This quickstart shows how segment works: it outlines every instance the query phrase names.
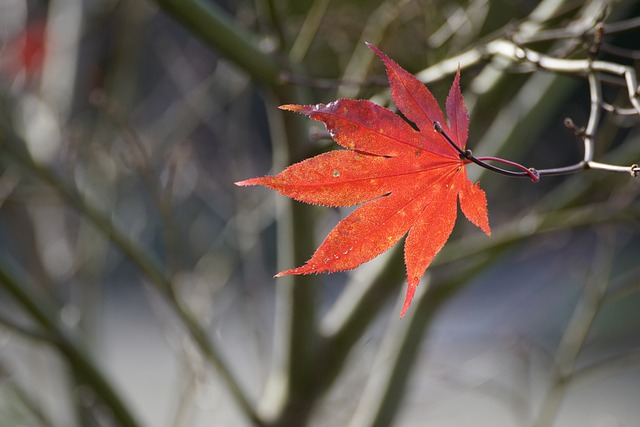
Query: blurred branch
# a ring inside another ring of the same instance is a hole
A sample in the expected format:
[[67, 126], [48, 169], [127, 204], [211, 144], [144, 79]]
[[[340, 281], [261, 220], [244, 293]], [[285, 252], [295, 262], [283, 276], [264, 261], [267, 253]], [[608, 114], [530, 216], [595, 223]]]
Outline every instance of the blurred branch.
[[19, 334], [24, 337], [38, 341], [48, 342], [49, 343], [54, 343], [54, 337], [45, 332], [38, 330], [34, 328], [22, 325], [13, 319], [7, 316], [0, 312], [0, 325], [4, 325], [8, 329]]
[[586, 284], [582, 297], [577, 304], [566, 328], [556, 352], [554, 363], [555, 371], [552, 376], [551, 387], [544, 398], [537, 416], [532, 425], [536, 427], [542, 427], [551, 426], [562, 403], [566, 389], [573, 376], [576, 362], [585, 342], [594, 320], [600, 309], [609, 282], [608, 278], [611, 271], [614, 254], [614, 238], [612, 230], [607, 230], [601, 238], [597, 248], [592, 270], [586, 277]]
[[[365, 43], [370, 43], [376, 45], [380, 43], [387, 27], [393, 23], [403, 9], [409, 2], [408, 0], [386, 0], [382, 2], [368, 18], [365, 26], [362, 31], [360, 38], [350, 59], [343, 72], [342, 80], [346, 82], [355, 81], [364, 81], [366, 73], [375, 55], [371, 50], [366, 47]], [[355, 97], [359, 91], [359, 86], [347, 85], [340, 86], [337, 95], [338, 98], [342, 98]]]
[[468, 68], [495, 56], [507, 59], [513, 63], [527, 63], [535, 66], [540, 69], [565, 74], [573, 74], [587, 76], [590, 72], [595, 71], [623, 77], [626, 84], [628, 100], [640, 115], [640, 102], [636, 91], [638, 86], [636, 75], [633, 67], [607, 61], [583, 59], [569, 59], [553, 57], [518, 45], [511, 40], [499, 39], [447, 59], [418, 73], [416, 77], [426, 83], [439, 80], [448, 75], [454, 74], [460, 65], [461, 69]]
[[[545, 23], [551, 19], [564, 8], [568, 1], [560, 0], [547, 0], [539, 3], [526, 20], [519, 24], [516, 30], [511, 32], [508, 36], [500, 37], [481, 44], [457, 55], [450, 56], [436, 64], [416, 74], [417, 78], [426, 83], [440, 80], [446, 76], [455, 74], [458, 68], [464, 69], [497, 57], [503, 57], [517, 64], [526, 57], [520, 52], [516, 55], [516, 49], [525, 49], [520, 47], [530, 41], [535, 41]], [[580, 38], [586, 33], [590, 31], [600, 20], [608, 2], [604, 0], [592, 0], [585, 4], [577, 17], [563, 31], [567, 32], [567, 28], [571, 29], [571, 35]], [[497, 77], [489, 79], [494, 85], [497, 81]], [[583, 66], [582, 70], [586, 73], [589, 68]], [[486, 92], [490, 88], [485, 88]]]
[[622, 300], [628, 296], [638, 292], [640, 292], [640, 283], [637, 279], [640, 275], [640, 266], [638, 266], [625, 273], [621, 277], [617, 277], [611, 287], [611, 291], [607, 293], [605, 300], [602, 304], [612, 304]]
[[352, 418], [348, 425], [350, 427], [379, 427], [392, 425], [399, 404], [402, 400], [403, 390], [422, 340], [423, 333], [442, 301], [428, 289], [430, 285], [428, 276], [425, 282], [420, 284], [412, 301], [418, 306], [401, 320], [397, 318], [390, 320], [371, 368], [376, 374], [369, 377]]
[[610, 378], [615, 375], [624, 372], [640, 367], [640, 349], [636, 348], [623, 354], [612, 357], [608, 357], [603, 360], [590, 364], [574, 371], [571, 378], [572, 384], [583, 384], [587, 382], [592, 382], [604, 378]]
[[[279, 278], [276, 288], [275, 327], [272, 366], [258, 405], [258, 413], [268, 426], [304, 425], [308, 417], [317, 397], [310, 388], [316, 385], [308, 381], [315, 368], [313, 364], [318, 337], [316, 325], [317, 290], [315, 286], [317, 279], [313, 276], [302, 276], [298, 275]], [[283, 270], [295, 265], [302, 265], [313, 251], [314, 243], [309, 231], [314, 229], [314, 219], [311, 214], [310, 206], [279, 198], [276, 205], [278, 219], [277, 228], [277, 258], [278, 270]], [[302, 154], [300, 149], [295, 149], [296, 143], [307, 140], [307, 126], [299, 115], [283, 114], [271, 105], [268, 109], [269, 127], [274, 147], [274, 167], [283, 167]]]
[[6, 135], [0, 134], [0, 144], [3, 148], [18, 164], [49, 185], [70, 205], [83, 214], [104, 236], [109, 238], [119, 250], [131, 260], [149, 280], [174, 310], [187, 329], [191, 337], [203, 354], [216, 368], [237, 403], [249, 418], [255, 421], [256, 425], [260, 425], [252, 405], [224, 360], [219, 350], [209, 338], [206, 332], [191, 313], [178, 299], [173, 290], [172, 284], [155, 262], [150, 258], [120, 231], [116, 229], [108, 218], [68, 186], [49, 169], [37, 163], [25, 153], [6, 140]]
[[105, 404], [111, 409], [113, 418], [118, 422], [121, 427], [136, 427], [140, 426], [127, 406], [120, 396], [112, 387], [85, 351], [57, 322], [57, 311], [54, 303], [46, 299], [44, 295], [38, 293], [35, 287], [28, 284], [25, 279], [18, 279], [15, 274], [10, 272], [8, 266], [2, 262], [0, 266], [0, 282], [5, 290], [17, 301], [27, 314], [31, 316], [33, 320], [52, 335], [54, 345], [66, 358], [69, 368], [78, 373], [80, 381], [90, 386]]
[[274, 87], [278, 85], [278, 79], [280, 72], [280, 67], [272, 58], [257, 47], [256, 36], [245, 31], [240, 26], [233, 23], [231, 17], [214, 2], [202, 0], [155, 0], [156, 3], [174, 18], [186, 26], [193, 33], [216, 50], [224, 57], [236, 63], [244, 71], [259, 83], [268, 87]]
[[[278, 287], [276, 326], [276, 346], [281, 345], [274, 358], [274, 367], [268, 380], [259, 406], [261, 415], [256, 414], [226, 367], [222, 365], [222, 372], [229, 377], [227, 382], [241, 407], [256, 424], [260, 424], [260, 419], [267, 419], [271, 425], [291, 423], [300, 425], [309, 413], [311, 403], [299, 398], [300, 394], [309, 394], [306, 376], [310, 368], [309, 361], [313, 353], [312, 344], [316, 340], [314, 311], [315, 303], [315, 292], [311, 284], [313, 277], [294, 276], [282, 280]], [[221, 54], [234, 62], [259, 83], [274, 90], [276, 101], [299, 102], [302, 98], [297, 88], [280, 85], [279, 77], [282, 70], [272, 58], [258, 49], [253, 36], [232, 23], [230, 18], [213, 3], [194, 0], [181, 1], [173, 0], [157, 0], [158, 4]], [[281, 220], [278, 228], [279, 262], [301, 265], [312, 250], [312, 243], [306, 236], [308, 230], [313, 229], [310, 208], [283, 202]], [[277, 136], [272, 138], [274, 145], [274, 164], [283, 166], [304, 157], [306, 150], [298, 143], [306, 138], [306, 125], [301, 118], [270, 111], [273, 107], [269, 105], [272, 132], [278, 132]], [[217, 367], [222, 363], [220, 357], [214, 357]]]
[[313, 2], [311, 7], [294, 43], [289, 53], [290, 60], [294, 63], [298, 63], [302, 61], [306, 55], [310, 46], [316, 35], [330, 1], [331, 0], [318, 0]]
[[131, 167], [136, 169], [159, 215], [162, 225], [161, 230], [165, 251], [164, 261], [167, 280], [171, 281], [175, 276], [179, 268], [175, 256], [185, 247], [172, 216], [172, 189], [176, 166], [175, 163], [169, 165], [169, 171], [166, 188], [162, 189], [153, 167], [151, 156], [137, 131], [128, 119], [117, 107], [103, 90], [95, 90], [90, 95], [90, 102], [109, 118], [126, 143], [129, 150]]
[[[574, 208], [566, 208], [556, 207], [552, 210], [519, 217], [493, 230], [491, 238], [466, 236], [462, 239], [449, 242], [432, 262], [431, 268], [480, 255], [487, 254], [499, 248], [508, 247], [521, 241], [541, 234], [598, 224], [623, 221], [633, 223], [640, 220], [640, 209], [624, 205], [612, 208], [610, 201]], [[361, 322], [366, 322], [367, 318], [375, 315], [385, 299], [403, 277], [404, 272], [401, 267], [403, 252], [396, 247], [386, 261], [380, 268], [379, 276], [362, 286], [355, 282], [350, 285], [323, 321], [323, 330], [328, 339], [342, 341], [346, 339], [357, 340], [364, 328]], [[343, 346], [349, 349], [349, 344], [343, 342]]]
[[600, 224], [623, 222], [633, 223], [640, 220], [640, 208], [624, 206], [615, 208], [611, 208], [611, 202], [603, 202], [575, 208], [556, 209], [549, 211], [534, 213], [518, 218], [495, 229], [492, 233], [491, 239], [472, 237], [450, 242], [433, 261], [432, 266], [442, 265], [454, 261], [461, 260], [474, 255], [480, 255], [495, 248], [513, 244], [530, 237], [552, 232], [557, 232], [574, 228]]
[[[577, 383], [592, 382], [602, 378], [609, 378], [614, 375], [640, 366], [640, 349], [637, 348], [623, 354], [605, 358], [589, 364], [573, 371], [571, 380], [573, 384]], [[638, 277], [640, 277], [640, 265], [621, 274], [613, 279], [601, 303], [602, 307], [622, 301], [629, 296], [640, 291], [640, 283], [638, 283]]]
[[[20, 384], [8, 378], [6, 386], [17, 399], [33, 416], [38, 421], [38, 426], [47, 427], [55, 427], [55, 425], [50, 418], [45, 412], [41, 404], [24, 389]], [[0, 370], [4, 372], [4, 367], [0, 369]], [[6, 373], [2, 372], [3, 377]]]
[[421, 283], [414, 299], [416, 306], [400, 321], [392, 322], [384, 338], [372, 369], [378, 373], [370, 378], [349, 427], [383, 427], [393, 425], [393, 421], [399, 411], [413, 367], [425, 335], [439, 310], [454, 296], [485, 268], [497, 261], [499, 257], [495, 256], [469, 263], [448, 279], [437, 283]]
[[316, 356], [317, 362], [322, 368], [320, 373], [321, 389], [327, 389], [341, 371], [351, 350], [393, 295], [397, 293], [405, 276], [405, 272], [402, 260], [403, 251], [401, 245], [396, 245], [386, 256], [385, 262], [369, 275], [355, 274], [338, 300], [320, 324], [320, 331], [322, 338], [322, 344], [318, 350]]
[[605, 30], [606, 34], [613, 34], [630, 31], [631, 30], [635, 30], [640, 29], [640, 17], [639, 17], [629, 19], [613, 23], [607, 25]]

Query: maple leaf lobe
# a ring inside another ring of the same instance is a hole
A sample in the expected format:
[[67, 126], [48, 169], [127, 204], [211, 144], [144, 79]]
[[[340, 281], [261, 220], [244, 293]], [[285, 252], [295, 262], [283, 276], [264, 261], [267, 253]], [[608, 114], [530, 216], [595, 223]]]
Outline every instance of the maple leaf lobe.
[[464, 150], [468, 136], [469, 119], [468, 114], [462, 95], [460, 87], [460, 69], [459, 66], [446, 101], [446, 110], [449, 123], [449, 135], [452, 139], [460, 148]]

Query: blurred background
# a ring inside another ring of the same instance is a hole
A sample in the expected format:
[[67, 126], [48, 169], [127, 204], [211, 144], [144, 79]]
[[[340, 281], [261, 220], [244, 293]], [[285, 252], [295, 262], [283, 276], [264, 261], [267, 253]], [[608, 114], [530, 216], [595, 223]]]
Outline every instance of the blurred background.
[[442, 106], [458, 64], [462, 67], [462, 87], [471, 118], [469, 145], [476, 155], [500, 156], [540, 169], [576, 164], [583, 156], [582, 134], [564, 125], [565, 117], [582, 129], [594, 115], [586, 69], [552, 71], [483, 48], [500, 39], [556, 58], [601, 60], [621, 71], [595, 73], [602, 92], [597, 96], [594, 159], [626, 167], [640, 161], [639, 115], [629, 100], [640, 57], [640, 6], [634, 1], [513, 0], [237, 1], [191, 0], [1, 0], [0, 5], [0, 426], [351, 426], [631, 426], [640, 418], [640, 226], [640, 181], [629, 174], [592, 170], [530, 182], [466, 168], [487, 193], [493, 237], [487, 237], [463, 219], [427, 274], [407, 317], [398, 319], [406, 287], [401, 245], [350, 273], [273, 279], [276, 272], [302, 264], [346, 212], [331, 208], [302, 206], [262, 188], [238, 188], [235, 181], [278, 172], [289, 164], [336, 147], [321, 124], [277, 109], [280, 104], [329, 102], [339, 97], [369, 98], [391, 108], [384, 68], [363, 42], [371, 42], [425, 82]]

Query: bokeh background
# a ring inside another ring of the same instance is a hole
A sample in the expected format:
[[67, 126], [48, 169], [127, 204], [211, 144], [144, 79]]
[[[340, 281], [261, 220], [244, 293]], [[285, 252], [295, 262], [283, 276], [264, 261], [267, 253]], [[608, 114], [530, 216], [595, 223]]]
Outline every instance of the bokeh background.
[[[563, 124], [567, 116], [580, 128], [588, 123], [591, 98], [585, 72], [548, 72], [526, 63], [487, 54], [468, 64], [459, 56], [501, 38], [559, 58], [601, 60], [639, 70], [640, 6], [634, 1], [511, 0], [235, 1], [0, 0], [0, 425], [5, 426], [477, 426], [633, 426], [640, 420], [640, 238], [640, 181], [629, 174], [592, 170], [529, 182], [467, 168], [487, 192], [493, 236], [489, 238], [460, 218], [451, 239], [428, 272], [408, 316], [398, 319], [405, 288], [401, 245], [350, 273], [273, 279], [275, 272], [302, 264], [346, 211], [293, 203], [263, 188], [237, 188], [233, 182], [280, 171], [290, 163], [336, 147], [320, 124], [277, 109], [279, 104], [328, 102], [339, 97], [369, 98], [391, 107], [383, 66], [363, 44], [373, 42], [410, 72], [420, 75], [439, 101], [444, 102], [459, 57], [462, 62], [462, 85], [471, 118], [469, 147], [478, 155], [500, 155], [534, 168], [551, 168], [577, 163], [582, 157], [582, 137]], [[623, 76], [599, 74], [603, 105], [594, 137], [597, 161], [627, 166], [640, 161], [639, 112], [632, 110]], [[595, 28], [604, 24], [600, 43]]]

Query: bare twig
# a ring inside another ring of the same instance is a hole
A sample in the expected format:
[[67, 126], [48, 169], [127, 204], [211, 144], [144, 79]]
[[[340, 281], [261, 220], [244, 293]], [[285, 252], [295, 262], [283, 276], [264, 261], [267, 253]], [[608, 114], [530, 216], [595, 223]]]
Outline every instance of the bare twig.
[[[630, 166], [613, 165], [594, 161], [594, 141], [603, 106], [600, 84], [600, 79], [597, 73], [606, 73], [624, 77], [629, 101], [634, 107], [635, 114], [640, 115], [640, 103], [637, 91], [637, 82], [635, 71], [630, 67], [606, 61], [593, 61], [589, 59], [568, 59], [556, 58], [528, 49], [518, 46], [509, 40], [497, 40], [487, 45], [484, 51], [493, 55], [497, 55], [505, 57], [515, 62], [525, 62], [546, 70], [561, 73], [587, 75], [590, 97], [590, 108], [589, 119], [585, 130], [580, 132], [583, 142], [583, 159], [575, 164], [563, 167], [548, 169], [541, 169], [527, 168], [512, 161], [503, 161], [517, 167], [520, 171], [509, 171], [488, 164], [476, 157], [469, 151], [462, 151], [449, 138], [438, 123], [434, 123], [436, 130], [444, 136], [454, 148], [458, 150], [461, 157], [473, 162], [486, 169], [509, 176], [522, 177], [528, 177], [536, 183], [541, 176], [568, 174], [587, 169], [596, 169], [617, 172], [626, 172], [635, 177], [640, 175], [640, 168], [637, 163]], [[477, 52], [473, 54], [463, 54], [465, 58], [477, 60], [481, 57]], [[570, 124], [574, 122], [565, 122]]]
[[600, 72], [624, 78], [629, 101], [640, 115], [640, 103], [637, 92], [638, 85], [635, 71], [632, 67], [612, 62], [599, 60], [593, 61], [586, 59], [567, 59], [553, 57], [518, 45], [511, 40], [503, 39], [497, 39], [485, 45], [480, 46], [447, 59], [424, 70], [415, 76], [425, 83], [439, 80], [456, 72], [458, 66], [462, 69], [468, 68], [490, 58], [498, 56], [506, 59], [514, 63], [528, 63], [536, 66], [541, 69], [563, 74], [587, 75], [591, 72]]
[[609, 24], [606, 25], [605, 32], [607, 34], [613, 34], [630, 31], [631, 30], [636, 30], [640, 29], [640, 17], [630, 19]]

